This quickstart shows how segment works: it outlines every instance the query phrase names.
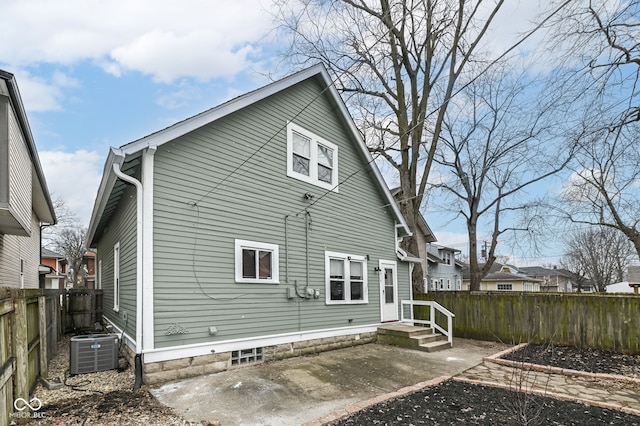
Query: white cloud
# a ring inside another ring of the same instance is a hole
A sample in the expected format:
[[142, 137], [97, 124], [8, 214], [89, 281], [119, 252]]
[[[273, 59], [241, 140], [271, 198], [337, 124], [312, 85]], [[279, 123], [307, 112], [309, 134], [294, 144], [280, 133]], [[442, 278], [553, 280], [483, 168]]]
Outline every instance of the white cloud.
[[60, 150], [54, 151], [40, 151], [39, 156], [48, 186], [50, 192], [64, 199], [69, 209], [79, 217], [84, 226], [88, 226], [101, 175], [104, 158], [96, 152], [83, 150], [72, 152], [67, 152]]
[[462, 254], [467, 255], [469, 250], [468, 235], [465, 233], [452, 232], [448, 231], [443, 231], [432, 229], [436, 236], [437, 240], [435, 244], [447, 247], [456, 249], [461, 250]]
[[72, 65], [88, 59], [112, 75], [118, 75], [124, 70], [133, 70], [152, 75], [157, 81], [168, 82], [183, 76], [207, 80], [218, 77], [231, 77], [246, 68], [252, 54], [260, 51], [255, 45], [272, 26], [270, 15], [265, 12], [260, 0], [237, 0], [233, 2], [202, 0], [188, 0], [180, 2], [160, 2], [152, 0], [58, 0], [54, 2], [47, 0], [24, 1], [20, 0], [8, 0], [3, 3], [3, 11], [0, 20], [0, 39], [21, 41], [17, 43], [0, 43], [0, 57], [12, 67], [21, 67], [44, 63]]
[[27, 73], [19, 72], [15, 73], [23, 103], [25, 107], [29, 112], [58, 111], [62, 109], [61, 105], [63, 98], [63, 93], [58, 85], [49, 82], [42, 78], [37, 77], [33, 77]]

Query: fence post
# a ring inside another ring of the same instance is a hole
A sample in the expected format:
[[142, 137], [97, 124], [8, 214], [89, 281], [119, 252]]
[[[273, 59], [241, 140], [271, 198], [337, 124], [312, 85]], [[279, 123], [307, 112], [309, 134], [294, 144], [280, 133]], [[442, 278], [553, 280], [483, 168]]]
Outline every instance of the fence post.
[[27, 301], [25, 295], [24, 290], [12, 290], [12, 297], [14, 300], [14, 320], [12, 323], [12, 331], [13, 345], [15, 360], [14, 399], [21, 398], [28, 400], [29, 396], [28, 363], [28, 349], [29, 345], [27, 327]]
[[40, 348], [39, 354], [40, 362], [40, 375], [44, 378], [48, 378], [48, 356], [47, 352], [48, 344], [47, 334], [46, 297], [43, 295], [38, 296], [39, 325], [40, 334], [39, 332]]

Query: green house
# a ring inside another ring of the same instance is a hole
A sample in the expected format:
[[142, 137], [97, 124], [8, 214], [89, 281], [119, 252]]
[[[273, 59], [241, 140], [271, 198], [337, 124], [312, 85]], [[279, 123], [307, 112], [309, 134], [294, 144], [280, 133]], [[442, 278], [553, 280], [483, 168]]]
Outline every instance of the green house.
[[413, 260], [398, 248], [399, 241], [410, 231], [324, 66], [316, 65], [109, 152], [88, 232], [89, 246], [97, 249], [98, 287], [104, 289], [104, 317], [114, 332], [121, 333], [147, 384], [224, 369], [247, 362], [284, 357], [371, 341], [380, 323], [400, 320], [400, 301], [411, 298], [410, 270]]

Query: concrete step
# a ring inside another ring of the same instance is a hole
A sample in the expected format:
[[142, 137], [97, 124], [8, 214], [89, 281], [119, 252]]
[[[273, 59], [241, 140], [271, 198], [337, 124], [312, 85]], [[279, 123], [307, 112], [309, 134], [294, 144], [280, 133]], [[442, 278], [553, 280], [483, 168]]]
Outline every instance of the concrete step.
[[447, 340], [446, 336], [436, 332], [431, 328], [414, 326], [402, 324], [394, 324], [392, 325], [385, 325], [378, 328], [378, 342], [417, 350], [431, 352], [446, 349], [452, 346]]
[[420, 345], [420, 350], [422, 350], [428, 352], [434, 352], [443, 350], [451, 348], [453, 346], [446, 340], [437, 340], [439, 341], [435, 341]]
[[378, 327], [378, 335], [382, 334], [396, 336], [400, 336], [409, 337], [423, 334], [428, 333], [433, 333], [433, 328], [432, 328], [402, 324], [391, 324]]

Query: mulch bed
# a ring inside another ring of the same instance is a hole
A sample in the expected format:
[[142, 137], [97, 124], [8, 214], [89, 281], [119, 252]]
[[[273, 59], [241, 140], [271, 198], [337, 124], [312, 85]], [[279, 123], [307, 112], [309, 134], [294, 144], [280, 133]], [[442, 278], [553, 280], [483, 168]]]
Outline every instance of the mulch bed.
[[640, 355], [631, 355], [621, 354], [609, 351], [586, 348], [582, 349], [574, 347], [537, 344], [530, 344], [522, 349], [506, 355], [502, 359], [514, 361], [543, 365], [596, 373], [614, 374], [640, 378]]
[[[361, 425], [444, 425], [458, 424], [481, 425], [574, 425], [578, 426], [599, 425], [640, 425], [640, 417], [622, 412], [577, 403], [490, 387], [449, 380], [439, 385], [375, 405], [331, 424], [332, 426]], [[504, 359], [599, 373], [616, 374], [639, 377], [640, 369], [640, 356], [624, 355], [590, 349], [581, 349], [561, 346], [529, 345], [523, 349], [504, 356]]]

